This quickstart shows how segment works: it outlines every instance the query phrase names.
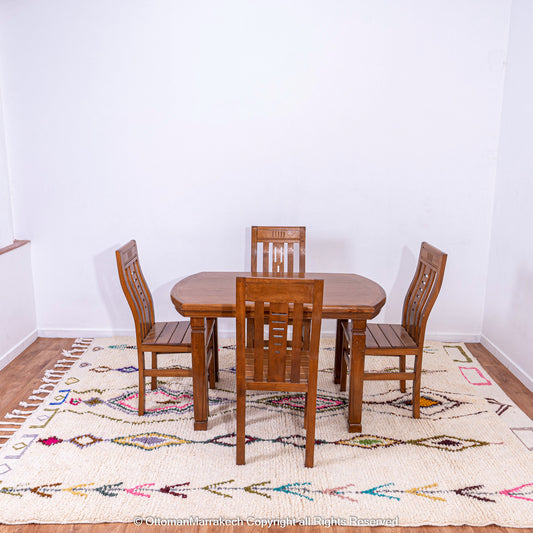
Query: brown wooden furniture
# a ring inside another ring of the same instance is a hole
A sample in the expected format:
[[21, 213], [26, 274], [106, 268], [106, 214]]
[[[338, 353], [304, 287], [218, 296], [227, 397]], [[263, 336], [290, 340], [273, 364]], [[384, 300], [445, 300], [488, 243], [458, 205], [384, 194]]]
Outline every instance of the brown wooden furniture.
[[[251, 269], [252, 273], [256, 273], [262, 270], [258, 269], [259, 262], [257, 258], [262, 257], [261, 265], [263, 273], [282, 273], [305, 272], [305, 240], [306, 228], [293, 226], [252, 226], [251, 231]], [[295, 257], [298, 259], [298, 263], [297, 268], [295, 268]], [[295, 244], [298, 248], [298, 254], [295, 256]]]
[[[192, 340], [194, 408], [195, 430], [207, 430], [208, 411], [207, 370], [205, 354], [206, 330], [206, 317], [236, 317], [236, 277], [251, 276], [246, 272], [202, 272], [190, 276], [178, 282], [171, 291], [171, 298], [177, 311], [184, 316], [191, 317]], [[256, 277], [315, 279], [324, 279], [322, 318], [353, 320], [352, 337], [353, 355], [351, 359], [350, 394], [348, 421], [349, 432], [361, 431], [362, 385], [362, 375], [355, 370], [364, 356], [366, 321], [376, 316], [385, 302], [385, 293], [380, 285], [364, 277], [352, 274], [318, 273], [270, 274], [256, 273]]]
[[[139, 415], [144, 415], [145, 409], [145, 377], [151, 377], [151, 390], [157, 388], [157, 377], [170, 377], [193, 376], [192, 369], [159, 368], [157, 358], [159, 354], [192, 353], [192, 348], [190, 323], [186, 321], [176, 322], [155, 322], [153, 299], [141, 269], [138, 257], [136, 242], [133, 240], [116, 250], [116, 257], [120, 282], [134, 318], [138, 356], [139, 390]], [[210, 319], [207, 323], [207, 331], [205, 344], [210, 375], [210, 385], [214, 388], [218, 375], [218, 361], [217, 328], [216, 319]], [[145, 365], [145, 352], [152, 352], [152, 369], [147, 369]]]
[[[422, 364], [424, 341], [427, 320], [441, 288], [447, 258], [447, 254], [423, 241], [420, 250], [418, 264], [415, 274], [405, 297], [401, 325], [381, 324], [368, 324], [366, 331], [366, 340], [365, 355], [386, 356], [399, 356], [399, 372], [364, 372], [364, 366], [361, 370], [364, 380], [400, 380], [400, 390], [406, 392], [405, 380], [413, 380], [412, 397], [413, 418], [420, 418], [420, 395]], [[350, 356], [350, 348], [353, 336], [351, 326], [347, 321], [341, 321], [343, 330], [342, 341], [342, 353], [340, 375], [341, 390], [346, 390], [346, 377]], [[406, 371], [406, 355], [414, 355], [414, 371]]]
[[[236, 277], [236, 288], [237, 363], [236, 368], [237, 400], [237, 436], [236, 457], [238, 466], [245, 464], [245, 423], [246, 391], [251, 390], [295, 392], [306, 393], [304, 423], [306, 430], [305, 467], [313, 467], [317, 385], [318, 360], [324, 280]], [[306, 320], [310, 325], [310, 342], [308, 348], [303, 344], [304, 304], [306, 304]], [[251, 337], [245, 330], [250, 326], [256, 328], [253, 337], [257, 341], [250, 346], [246, 340]], [[267, 323], [268, 333], [265, 340], [263, 325]], [[251, 313], [254, 321], [247, 320]]]
[[[306, 228], [295, 226], [251, 226], [251, 269], [252, 273], [262, 272], [276, 274], [300, 272], [305, 272], [305, 248]], [[253, 342], [254, 327], [252, 318], [248, 318], [249, 322], [247, 329], [248, 336], [247, 343], [251, 346]], [[303, 332], [307, 348], [309, 341], [309, 325], [305, 322]], [[298, 253], [295, 255], [295, 245]], [[295, 256], [297, 261], [295, 268]], [[260, 264], [262, 269], [257, 268]]]

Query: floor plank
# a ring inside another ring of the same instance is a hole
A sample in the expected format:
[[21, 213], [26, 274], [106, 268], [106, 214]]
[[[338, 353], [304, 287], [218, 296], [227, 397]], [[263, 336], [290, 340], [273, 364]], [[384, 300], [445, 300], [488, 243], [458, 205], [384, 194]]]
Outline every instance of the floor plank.
[[[19, 402], [27, 399], [40, 384], [45, 370], [53, 368], [56, 361], [61, 358], [62, 349], [70, 349], [75, 339], [61, 339], [39, 338], [17, 358], [0, 371], [0, 418], [19, 407]], [[416, 528], [356, 527], [343, 527], [295, 526], [289, 527], [273, 526], [268, 529], [269, 533], [389, 533], [392, 529], [396, 532], [439, 533], [531, 533], [531, 529], [519, 529], [494, 526], [480, 527], [463, 526], [459, 527], [436, 527], [424, 526]], [[518, 379], [485, 348], [480, 343], [466, 343], [469, 349], [494, 380], [523, 411], [533, 418], [533, 392], [529, 391]], [[147, 529], [147, 526], [140, 527], [133, 524], [113, 523], [111, 524], [50, 524], [0, 525], [0, 533], [132, 533]], [[157, 529], [164, 527], [164, 531], [176, 533], [255, 533], [261, 530], [259, 526], [245, 524], [240, 526], [161, 526]]]

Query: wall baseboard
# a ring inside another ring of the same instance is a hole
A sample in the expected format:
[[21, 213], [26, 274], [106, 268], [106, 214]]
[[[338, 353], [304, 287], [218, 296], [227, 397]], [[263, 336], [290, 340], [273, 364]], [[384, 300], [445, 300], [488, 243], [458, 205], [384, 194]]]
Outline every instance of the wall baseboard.
[[35, 330], [27, 336], [5, 354], [0, 356], [0, 369], [4, 368], [34, 342], [38, 337], [38, 330]]
[[455, 343], [476, 343], [480, 342], [480, 335], [478, 334], [450, 333], [427, 333], [425, 337], [425, 341], [433, 341]]
[[501, 350], [491, 341], [486, 336], [482, 335], [480, 341], [482, 345], [494, 355], [504, 366], [510, 370], [512, 374], [524, 384], [529, 390], [533, 391], [533, 378], [528, 373], [515, 363]]
[[107, 329], [89, 329], [74, 328], [70, 329], [38, 329], [38, 337], [51, 338], [107, 338], [117, 336], [135, 336], [135, 331], [133, 328], [129, 329], [121, 329], [117, 330]]

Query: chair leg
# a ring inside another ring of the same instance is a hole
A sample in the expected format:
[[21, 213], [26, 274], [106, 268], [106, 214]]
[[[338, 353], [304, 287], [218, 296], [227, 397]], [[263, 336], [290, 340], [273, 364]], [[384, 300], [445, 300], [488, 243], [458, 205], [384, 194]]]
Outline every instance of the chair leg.
[[214, 348], [215, 347], [211, 346], [211, 351], [212, 349], [209, 365], [208, 375], [209, 379], [209, 387], [212, 389], [216, 387], [216, 376], [215, 355]]
[[337, 384], [341, 383], [340, 379], [341, 373], [341, 367], [343, 355], [344, 337], [342, 325], [342, 321], [337, 319], [336, 324], [336, 335], [335, 348], [334, 371], [334, 383]]
[[[158, 368], [157, 357], [158, 353], [153, 352], [152, 355], [152, 364], [151, 368], [153, 369], [157, 369]], [[151, 390], [153, 390], [157, 389], [157, 378], [156, 376], [152, 376], [151, 381]]]
[[[399, 368], [400, 372], [405, 372], [406, 370], [406, 356], [404, 355], [400, 355], [399, 358]], [[400, 380], [400, 391], [403, 393], [407, 392], [406, 391], [406, 380]]]
[[307, 427], [307, 419], [308, 413], [307, 409], [308, 403], [308, 394], [306, 393], [305, 397], [304, 416], [304, 429], [308, 428]]
[[237, 419], [236, 442], [236, 465], [245, 465], [245, 418], [246, 396], [246, 390], [237, 390]]
[[412, 398], [413, 412], [413, 417], [417, 419], [420, 418], [420, 404], [421, 400], [420, 396], [421, 384], [422, 358], [422, 350], [420, 353], [416, 354], [414, 363], [415, 377], [413, 384]]
[[144, 354], [145, 353], [138, 349], [138, 367], [139, 385], [138, 412], [139, 416], [143, 416], [145, 412], [145, 377], [144, 373], [145, 367]]
[[348, 364], [346, 360], [346, 357], [343, 355], [341, 363], [340, 382], [340, 391], [344, 393], [347, 389], [347, 370]]
[[314, 465], [314, 455], [315, 433], [316, 411], [316, 401], [317, 397], [316, 386], [314, 389], [310, 389], [306, 395], [306, 436], [305, 459], [305, 467], [312, 468]]
[[215, 361], [215, 381], [219, 382], [219, 356], [218, 333], [218, 320], [216, 317], [215, 320], [213, 335], [213, 357]]

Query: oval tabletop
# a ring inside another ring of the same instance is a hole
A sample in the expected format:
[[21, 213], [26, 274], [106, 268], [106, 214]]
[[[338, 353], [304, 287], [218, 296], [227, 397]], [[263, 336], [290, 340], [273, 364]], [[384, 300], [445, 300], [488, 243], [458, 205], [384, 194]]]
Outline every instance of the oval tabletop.
[[[248, 272], [201, 272], [187, 277], [175, 284], [171, 292], [171, 299], [177, 311], [185, 317], [235, 317], [235, 308], [236, 278], [240, 276], [252, 277], [273, 277], [273, 274], [252, 274]], [[322, 318], [371, 319], [377, 315], [386, 301], [386, 296], [382, 286], [369, 279], [355, 274], [345, 273], [297, 273], [295, 274], [283, 274], [282, 277], [293, 277], [324, 280], [323, 313]]]

